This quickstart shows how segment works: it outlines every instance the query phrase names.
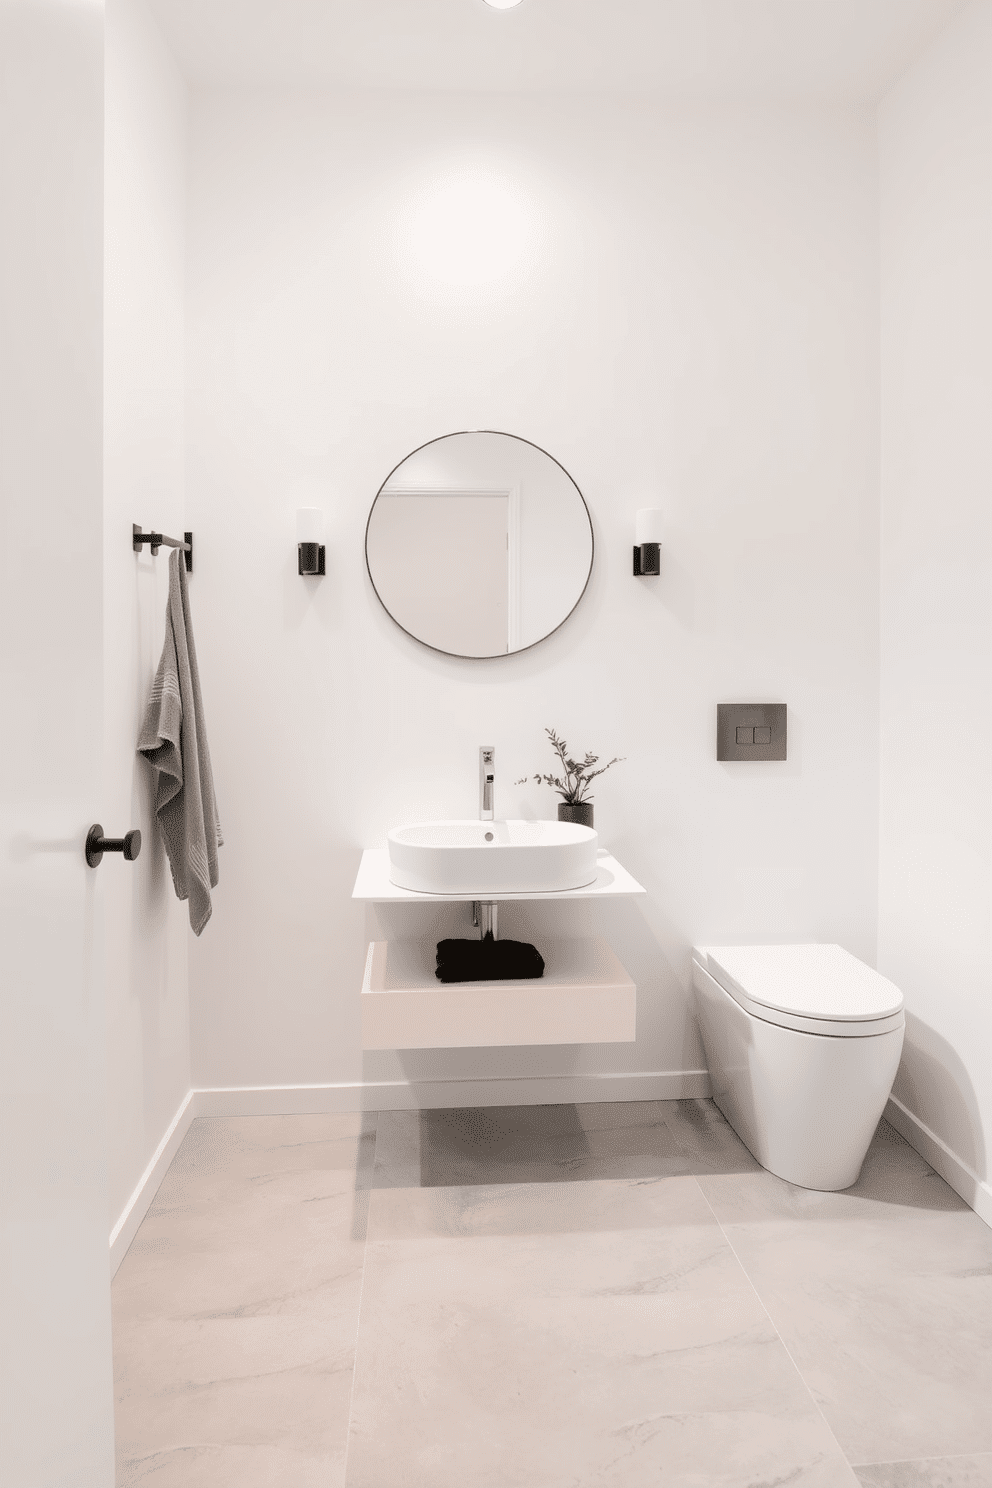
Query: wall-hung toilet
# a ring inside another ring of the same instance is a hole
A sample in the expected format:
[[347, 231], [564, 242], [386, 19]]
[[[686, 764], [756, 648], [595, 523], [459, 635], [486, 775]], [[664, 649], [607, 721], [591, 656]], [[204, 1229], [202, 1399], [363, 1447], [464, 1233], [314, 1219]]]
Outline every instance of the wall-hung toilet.
[[715, 1102], [760, 1164], [785, 1180], [812, 1189], [840, 1191], [856, 1181], [898, 1068], [904, 1034], [903, 996], [895, 985], [837, 945], [712, 946], [693, 949], [693, 979], [698, 1013]]

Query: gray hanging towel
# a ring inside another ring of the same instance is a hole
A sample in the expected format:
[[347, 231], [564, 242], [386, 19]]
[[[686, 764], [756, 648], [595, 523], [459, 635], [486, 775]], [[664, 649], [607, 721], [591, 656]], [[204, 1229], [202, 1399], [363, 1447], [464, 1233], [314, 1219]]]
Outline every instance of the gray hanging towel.
[[137, 747], [155, 769], [155, 809], [179, 900], [189, 900], [189, 921], [198, 936], [211, 916], [210, 889], [218, 884], [218, 849], [223, 840], [218, 820], [189, 607], [186, 569], [179, 548], [170, 554], [170, 586], [163, 653], [153, 685]]

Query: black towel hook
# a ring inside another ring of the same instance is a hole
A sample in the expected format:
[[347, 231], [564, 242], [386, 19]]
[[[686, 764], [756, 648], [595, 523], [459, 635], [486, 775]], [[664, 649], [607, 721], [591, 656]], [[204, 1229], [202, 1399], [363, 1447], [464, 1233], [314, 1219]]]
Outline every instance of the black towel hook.
[[193, 534], [190, 530], [184, 533], [184, 541], [180, 541], [157, 532], [144, 533], [139, 524], [132, 524], [133, 529], [132, 546], [135, 553], [140, 553], [143, 544], [148, 543], [153, 556], [157, 556], [160, 546], [166, 546], [183, 550], [187, 573], [193, 572]]

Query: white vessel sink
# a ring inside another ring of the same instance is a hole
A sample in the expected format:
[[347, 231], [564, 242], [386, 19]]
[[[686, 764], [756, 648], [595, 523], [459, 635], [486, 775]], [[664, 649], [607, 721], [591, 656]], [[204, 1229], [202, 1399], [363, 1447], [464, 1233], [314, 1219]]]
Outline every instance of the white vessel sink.
[[517, 820], [483, 821], [469, 819], [418, 823], [397, 827], [388, 833], [389, 877], [394, 885], [418, 892], [498, 898], [500, 894], [557, 892], [587, 886], [596, 879], [598, 835], [595, 830], [574, 823]]

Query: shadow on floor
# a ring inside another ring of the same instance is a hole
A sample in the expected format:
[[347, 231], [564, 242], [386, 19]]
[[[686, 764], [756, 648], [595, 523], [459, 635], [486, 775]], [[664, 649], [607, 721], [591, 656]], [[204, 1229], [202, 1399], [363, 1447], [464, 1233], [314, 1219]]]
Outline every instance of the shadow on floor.
[[[443, 1109], [379, 1113], [374, 1187], [430, 1187], [632, 1179], [690, 1175], [698, 1158], [699, 1139], [680, 1109], [685, 1103], [650, 1101]], [[725, 1131], [723, 1158], [733, 1172], [755, 1166], [752, 1159], [713, 1107], [712, 1114], [698, 1119], [701, 1130], [718, 1123]]]
[[[426, 1188], [643, 1179], [682, 1176], [715, 1177], [754, 1175], [799, 1196], [806, 1192], [763, 1171], [711, 1100], [688, 1099], [673, 1101], [561, 1104], [381, 1112], [376, 1119], [374, 1166], [368, 1160], [369, 1144], [363, 1143], [364, 1158], [356, 1188]], [[883, 1119], [879, 1125], [857, 1183], [844, 1192], [852, 1198], [917, 1209], [952, 1211], [967, 1207], [921, 1156]]]

